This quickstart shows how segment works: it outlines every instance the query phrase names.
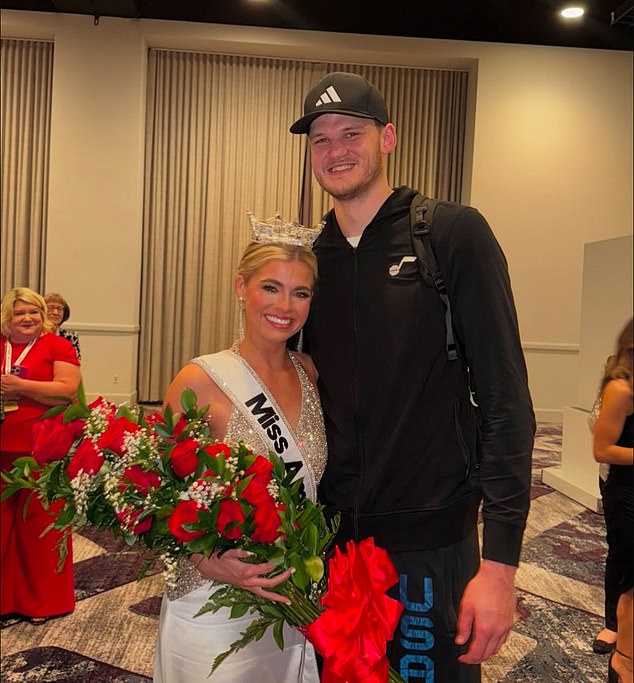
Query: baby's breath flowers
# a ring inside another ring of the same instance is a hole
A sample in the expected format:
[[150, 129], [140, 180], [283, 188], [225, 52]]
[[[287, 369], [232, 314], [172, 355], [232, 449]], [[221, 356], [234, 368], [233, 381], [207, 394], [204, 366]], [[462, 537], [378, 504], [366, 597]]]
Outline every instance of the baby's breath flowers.
[[[125, 404], [118, 406], [100, 397], [88, 405], [81, 390], [78, 399], [69, 406], [57, 406], [46, 413], [38, 431], [33, 457], [16, 459], [13, 470], [2, 474], [5, 484], [2, 494], [4, 498], [23, 488], [32, 489], [46, 505], [62, 500], [62, 507], [53, 526], [70, 534], [86, 526], [110, 531], [132, 545], [138, 543], [149, 551], [148, 568], [157, 558], [163, 562], [166, 583], [173, 585], [180, 560], [196, 552], [207, 556], [233, 548], [243, 548], [259, 558], [272, 560], [282, 570], [294, 566], [293, 583], [302, 588], [323, 579], [323, 561], [321, 557], [333, 535], [319, 507], [302, 496], [301, 481], [293, 481], [282, 460], [274, 454], [258, 455], [245, 443], [227, 444], [215, 441], [205, 418], [207, 407], [198, 409], [195, 393], [186, 389], [181, 398], [181, 412], [175, 414], [169, 407], [162, 413], [145, 414], [140, 406]], [[315, 566], [322, 568], [316, 577]]]
[[[324, 618], [328, 595], [326, 590], [325, 559], [339, 520], [326, 521], [322, 507], [304, 496], [302, 484], [275, 453], [257, 454], [245, 443], [228, 444], [215, 441], [206, 420], [207, 407], [198, 410], [195, 393], [186, 389], [181, 396], [181, 412], [145, 413], [138, 405], [115, 405], [100, 397], [88, 405], [81, 389], [77, 400], [69, 406], [58, 406], [47, 412], [35, 430], [34, 456], [16, 459], [12, 471], [3, 472], [3, 499], [22, 489], [31, 489], [46, 506], [61, 500], [62, 506], [52, 527], [66, 531], [60, 550], [60, 563], [66, 561], [68, 535], [86, 526], [109, 531], [131, 544], [139, 544], [149, 552], [141, 574], [161, 560], [167, 587], [175, 587], [182, 565], [193, 554], [211, 555], [233, 548], [244, 549], [254, 562], [270, 561], [276, 566], [271, 576], [293, 567], [293, 575], [274, 589], [291, 599], [289, 605], [270, 601], [232, 585], [214, 584], [209, 600], [200, 613], [230, 606], [234, 615], [251, 612], [255, 617], [241, 637], [209, 666], [215, 669], [227, 656], [263, 634], [271, 626], [276, 643], [283, 649], [282, 633], [285, 622], [309, 635], [309, 626]], [[340, 652], [364, 660], [363, 647], [357, 651], [353, 644], [363, 642], [365, 624], [373, 620], [366, 606], [383, 611], [387, 581], [373, 588], [371, 576], [391, 576], [387, 554], [379, 571], [354, 572], [342, 603], [344, 611], [352, 593], [359, 597], [355, 631], [337, 630], [338, 647], [324, 646], [324, 652]], [[401, 681], [382, 656], [370, 666], [380, 680]], [[373, 543], [359, 562], [363, 569], [376, 555]], [[386, 630], [367, 636], [380, 643], [392, 633]], [[354, 592], [351, 585], [364, 573], [364, 590]], [[325, 656], [325, 668], [348, 666]], [[330, 601], [331, 616], [338, 619], [337, 605]], [[351, 673], [345, 674], [350, 683], [362, 683]]]

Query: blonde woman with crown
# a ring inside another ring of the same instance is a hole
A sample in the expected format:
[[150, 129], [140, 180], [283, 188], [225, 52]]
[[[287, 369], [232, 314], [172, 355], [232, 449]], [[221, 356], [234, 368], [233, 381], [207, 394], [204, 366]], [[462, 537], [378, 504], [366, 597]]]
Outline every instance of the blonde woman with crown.
[[[326, 462], [326, 441], [314, 367], [308, 355], [287, 351], [287, 341], [301, 330], [308, 315], [317, 273], [316, 260], [310, 247], [317, 233], [296, 224], [285, 224], [279, 217], [261, 222], [251, 216], [254, 240], [246, 249], [238, 267], [234, 288], [240, 303], [241, 332], [231, 349], [195, 358], [178, 372], [167, 391], [164, 403], [179, 411], [181, 391], [189, 387], [195, 391], [199, 405], [209, 405], [208, 419], [213, 433], [218, 439], [233, 442], [242, 440], [258, 451], [281, 450], [285, 461], [299, 463], [307, 495], [313, 499]], [[229, 618], [229, 609], [194, 617], [211, 593], [212, 582], [232, 583], [274, 601], [286, 600], [269, 589], [290, 577], [290, 570], [273, 579], [265, 577], [274, 567], [273, 563], [252, 564], [244, 562], [245, 552], [234, 550], [210, 558], [194, 555], [182, 564], [176, 588], [167, 590], [162, 603], [154, 671], [154, 683], [207, 683], [213, 660], [236, 640], [254, 617]], [[270, 633], [227, 658], [213, 674], [213, 683], [318, 683], [319, 677], [313, 648], [297, 630], [285, 628], [283, 651], [278, 648]], [[251, 410], [253, 395], [277, 414], [276, 429], [264, 429]]]

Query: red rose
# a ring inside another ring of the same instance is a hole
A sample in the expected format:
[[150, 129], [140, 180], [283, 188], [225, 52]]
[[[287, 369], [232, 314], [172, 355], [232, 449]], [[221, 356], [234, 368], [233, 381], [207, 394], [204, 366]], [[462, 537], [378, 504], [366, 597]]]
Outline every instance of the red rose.
[[200, 446], [198, 442], [190, 438], [186, 438], [176, 444], [170, 455], [172, 467], [177, 476], [184, 478], [194, 473], [198, 464], [197, 451]]
[[141, 514], [143, 510], [134, 510], [129, 508], [117, 514], [118, 519], [128, 528], [131, 530], [134, 535], [138, 536], [150, 529], [152, 522], [152, 517], [147, 517], [139, 522], [135, 522]]
[[83, 440], [75, 451], [67, 467], [67, 472], [71, 481], [82, 471], [86, 474], [91, 476], [98, 472], [105, 460], [104, 456], [95, 446], [90, 439]]
[[[158, 424], [166, 427], [166, 423], [163, 415], [158, 412], [154, 412], [146, 416], [146, 421], [151, 428]], [[178, 420], [174, 426], [173, 433], [173, 437], [174, 439], [178, 438], [188, 424], [187, 420], [181, 415], [180, 415]]]
[[114, 419], [117, 408], [115, 404], [105, 399], [101, 396], [100, 396], [92, 402], [88, 406], [91, 411], [97, 410], [109, 420]]
[[175, 508], [168, 519], [168, 527], [171, 533], [181, 542], [191, 541], [205, 533], [203, 530], [190, 531], [185, 529], [183, 525], [198, 523], [198, 511], [203, 508], [199, 504], [192, 500], [186, 500], [180, 502]]
[[32, 431], [33, 449], [32, 454], [36, 461], [40, 464], [62, 459], [67, 454], [78, 435], [78, 425], [74, 422], [64, 423], [62, 412], [54, 417], [45, 419], [36, 423]]
[[223, 443], [218, 443], [206, 447], [205, 450], [209, 455], [213, 457], [217, 457], [220, 453], [224, 453], [226, 457], [231, 457], [231, 451], [227, 444]]
[[241, 493], [241, 497], [247, 502], [255, 507], [273, 504], [274, 502], [267, 488], [255, 479], [253, 479]]
[[101, 435], [98, 440], [97, 445], [101, 450], [109, 450], [119, 455], [123, 455], [124, 449], [124, 437], [128, 434], [134, 434], [140, 431], [141, 427], [123, 416], [113, 420]]
[[[240, 503], [232, 499], [225, 499], [220, 502], [218, 518], [217, 519], [217, 531], [222, 535], [229, 539], [238, 539], [242, 534], [242, 530], [240, 526], [245, 520], [245, 518]], [[238, 524], [229, 529], [226, 527], [235, 522]]]
[[150, 488], [156, 489], [160, 486], [161, 482], [160, 476], [154, 472], [149, 472], [136, 465], [126, 468], [122, 478], [124, 485], [120, 486], [120, 490], [125, 490], [125, 481], [131, 483], [137, 491], [145, 495], [149, 494]]
[[242, 493], [243, 498], [252, 505], [258, 507], [263, 505], [271, 507], [275, 505], [267, 487], [271, 480], [271, 472], [274, 466], [269, 459], [263, 456], [258, 456], [250, 467], [245, 472], [245, 477], [252, 476], [251, 480], [245, 489]]
[[254, 475], [253, 481], [257, 481], [266, 486], [271, 482], [271, 474], [273, 467], [273, 463], [268, 458], [261, 455], [258, 455], [252, 464], [245, 472], [245, 476]]
[[286, 508], [282, 504], [278, 505], [270, 504], [264, 504], [256, 507], [254, 518], [255, 518], [255, 529], [251, 537], [252, 541], [264, 543], [274, 543], [281, 535], [281, 520], [278, 511], [282, 511]]
[[184, 430], [188, 423], [182, 414], [181, 414], [177, 422], [174, 426], [174, 430], [173, 435], [176, 439]]
[[165, 421], [163, 415], [159, 412], [155, 411], [145, 417], [147, 424], [151, 427], [157, 424], [165, 425]]

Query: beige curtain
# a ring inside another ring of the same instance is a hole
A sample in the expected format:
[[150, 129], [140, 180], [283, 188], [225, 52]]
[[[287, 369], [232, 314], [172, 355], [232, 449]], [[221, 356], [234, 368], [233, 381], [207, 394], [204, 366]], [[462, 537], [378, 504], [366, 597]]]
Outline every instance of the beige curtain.
[[15, 286], [28, 286], [37, 291], [43, 286], [45, 277], [46, 233], [53, 54], [53, 42], [1, 39], [0, 44], [1, 94], [1, 139], [0, 146], [1, 168], [1, 251], [2, 293]]
[[328, 199], [314, 183], [308, 188], [304, 136], [292, 136], [287, 128], [299, 116], [305, 94], [328, 70], [354, 70], [368, 77], [384, 93], [399, 134], [399, 145], [388, 165], [389, 176], [435, 196], [450, 199], [460, 198], [467, 84], [467, 72], [355, 66], [150, 49], [147, 102], [144, 231], [138, 389], [140, 401], [160, 401], [176, 371], [193, 356], [226, 348], [236, 336], [237, 306], [232, 284], [239, 256], [250, 239], [246, 213], [250, 208], [258, 217], [268, 217], [279, 211], [286, 218], [316, 223], [329, 207]]

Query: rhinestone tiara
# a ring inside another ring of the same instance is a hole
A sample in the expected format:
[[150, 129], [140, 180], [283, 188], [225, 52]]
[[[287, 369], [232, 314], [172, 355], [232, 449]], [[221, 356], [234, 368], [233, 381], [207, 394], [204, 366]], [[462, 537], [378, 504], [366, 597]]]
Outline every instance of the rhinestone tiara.
[[250, 222], [253, 241], [260, 243], [270, 243], [279, 242], [295, 246], [301, 246], [311, 248], [313, 244], [323, 227], [323, 222], [313, 227], [307, 227], [295, 222], [288, 222], [283, 219], [279, 213], [268, 219], [264, 220], [258, 220], [250, 210], [247, 213]]

